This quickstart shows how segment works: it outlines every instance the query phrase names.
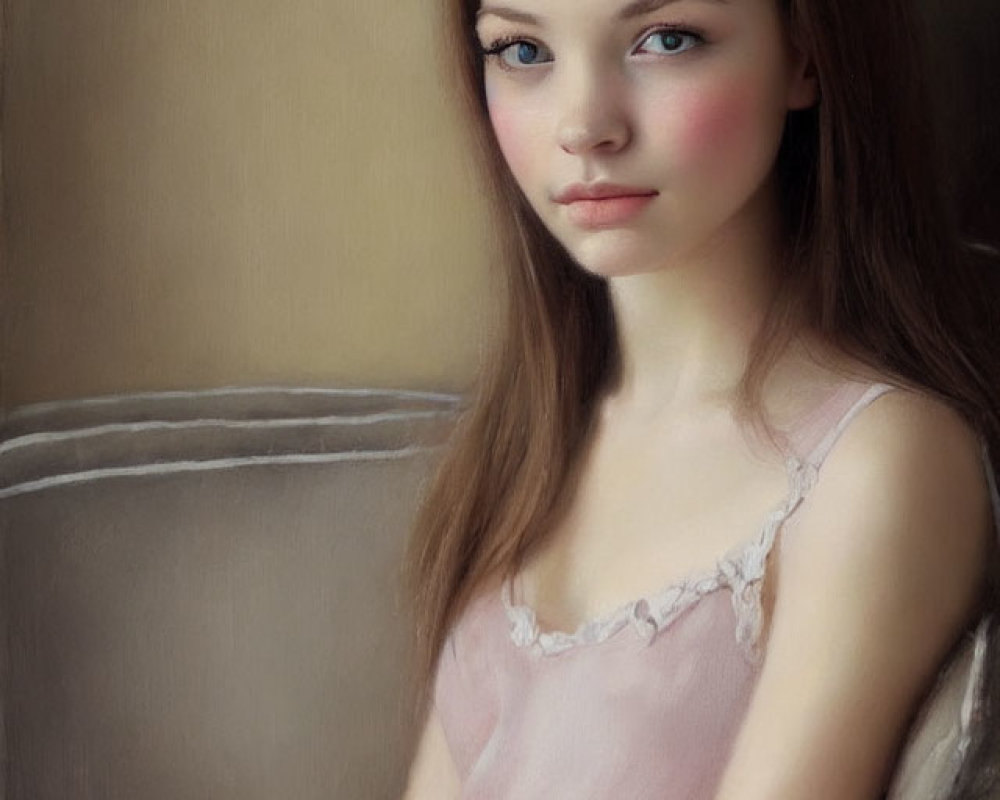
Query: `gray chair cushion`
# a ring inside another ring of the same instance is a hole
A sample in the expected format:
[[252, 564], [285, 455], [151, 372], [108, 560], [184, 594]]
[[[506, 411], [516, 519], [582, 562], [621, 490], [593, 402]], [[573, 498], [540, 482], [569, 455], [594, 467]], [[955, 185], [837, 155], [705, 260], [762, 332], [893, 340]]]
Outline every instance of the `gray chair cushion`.
[[227, 406], [225, 396], [147, 397], [102, 407], [62, 405], [15, 416], [7, 422], [7, 438], [0, 453], [0, 524], [3, 537], [8, 660], [6, 703], [7, 788], [9, 800], [60, 798], [388, 798], [400, 795], [414, 732], [406, 724], [404, 623], [398, 605], [397, 577], [400, 558], [421, 488], [454, 417], [454, 398], [397, 396], [390, 393], [309, 395], [306, 403], [267, 394], [257, 406], [249, 393]]

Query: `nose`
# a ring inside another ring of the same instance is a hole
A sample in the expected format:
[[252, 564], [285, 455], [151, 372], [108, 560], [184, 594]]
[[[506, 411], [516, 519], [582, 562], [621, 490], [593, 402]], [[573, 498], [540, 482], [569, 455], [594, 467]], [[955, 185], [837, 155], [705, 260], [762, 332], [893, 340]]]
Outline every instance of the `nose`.
[[623, 90], [613, 76], [577, 75], [570, 85], [565, 85], [563, 93], [564, 103], [559, 115], [557, 134], [558, 143], [562, 150], [573, 155], [581, 155], [591, 152], [613, 153], [623, 149], [631, 139], [631, 130], [624, 107]]

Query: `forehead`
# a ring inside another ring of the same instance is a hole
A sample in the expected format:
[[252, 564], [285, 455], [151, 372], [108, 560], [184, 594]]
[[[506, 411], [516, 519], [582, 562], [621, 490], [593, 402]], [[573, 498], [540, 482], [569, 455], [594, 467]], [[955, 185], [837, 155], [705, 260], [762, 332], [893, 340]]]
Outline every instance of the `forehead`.
[[582, 13], [603, 15], [613, 20], [627, 20], [653, 13], [662, 9], [678, 10], [701, 6], [724, 6], [739, 5], [742, 0], [483, 0], [479, 5], [476, 16], [480, 19], [491, 16], [527, 24], [543, 25], [549, 15], [557, 15], [568, 11], [578, 16]]

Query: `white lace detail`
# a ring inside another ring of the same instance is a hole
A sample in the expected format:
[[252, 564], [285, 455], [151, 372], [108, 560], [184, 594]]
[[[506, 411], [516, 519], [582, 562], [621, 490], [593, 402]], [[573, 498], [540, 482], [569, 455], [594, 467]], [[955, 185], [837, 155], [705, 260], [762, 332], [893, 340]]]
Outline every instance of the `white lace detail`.
[[807, 457], [789, 456], [786, 461], [789, 489], [785, 501], [768, 514], [757, 536], [730, 551], [717, 562], [714, 568], [674, 583], [653, 594], [624, 604], [608, 614], [580, 624], [575, 632], [540, 631], [535, 611], [526, 605], [513, 602], [512, 580], [503, 581], [501, 596], [510, 626], [511, 639], [517, 647], [527, 648], [535, 656], [554, 656], [576, 646], [600, 644], [630, 626], [648, 645], [679, 616], [706, 595], [723, 587], [730, 587], [737, 620], [736, 637], [750, 663], [759, 664], [763, 656], [760, 639], [763, 617], [761, 590], [767, 559], [773, 547], [780, 526], [798, 506], [817, 482], [819, 468], [833, 444], [854, 416], [878, 396], [893, 387], [876, 383], [863, 394]]
[[728, 586], [732, 591], [732, 600], [737, 619], [736, 637], [748, 659], [757, 664], [761, 659], [759, 640], [762, 625], [761, 580], [765, 573], [766, 562], [781, 524], [797, 506], [816, 482], [818, 469], [811, 463], [791, 456], [786, 462], [789, 479], [789, 492], [785, 502], [768, 514], [760, 533], [751, 540], [739, 546], [717, 561], [714, 568], [670, 585], [654, 594], [626, 603], [607, 615], [583, 623], [572, 633], [560, 631], [540, 631], [534, 609], [512, 601], [511, 581], [504, 581], [501, 595], [511, 628], [511, 640], [519, 647], [527, 647], [535, 655], [556, 655], [576, 646], [599, 644], [629, 626], [648, 644], [678, 617], [705, 595]]
[[610, 614], [581, 624], [574, 633], [558, 631], [544, 632], [539, 630], [535, 612], [527, 606], [512, 603], [509, 583], [504, 583], [502, 595], [511, 625], [511, 638], [518, 647], [529, 647], [535, 655], [555, 655], [575, 646], [601, 643], [629, 625], [643, 639], [649, 642], [687, 608], [702, 596], [719, 588], [722, 584], [719, 572], [712, 572], [671, 586], [661, 592], [623, 605]]

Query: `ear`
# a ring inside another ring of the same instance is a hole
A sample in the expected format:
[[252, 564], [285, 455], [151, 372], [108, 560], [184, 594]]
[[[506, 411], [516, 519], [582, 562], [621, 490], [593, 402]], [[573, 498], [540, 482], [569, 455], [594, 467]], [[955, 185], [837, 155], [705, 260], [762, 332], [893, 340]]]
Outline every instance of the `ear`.
[[796, 45], [793, 45], [791, 55], [792, 72], [788, 90], [787, 105], [789, 110], [799, 110], [809, 108], [817, 104], [819, 100], [819, 84], [818, 77], [812, 60], [806, 52]]

